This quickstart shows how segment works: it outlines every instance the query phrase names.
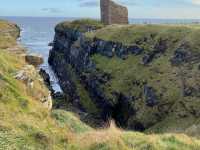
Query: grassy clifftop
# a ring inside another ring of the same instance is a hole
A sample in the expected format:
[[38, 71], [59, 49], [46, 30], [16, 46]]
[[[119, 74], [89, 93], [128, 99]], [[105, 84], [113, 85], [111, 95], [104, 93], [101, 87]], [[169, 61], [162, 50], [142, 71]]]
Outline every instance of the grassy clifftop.
[[139, 42], [144, 42], [152, 45], [156, 43], [160, 38], [168, 40], [168, 42], [176, 42], [176, 40], [187, 40], [193, 42], [198, 42], [194, 39], [196, 39], [200, 33], [200, 29], [199, 25], [194, 25], [190, 24], [192, 25], [110, 25], [95, 31], [95, 32], [86, 33], [86, 36], [90, 38], [94, 38], [95, 37], [104, 40], [108, 41], [119, 42], [125, 45], [132, 45]]
[[[19, 33], [17, 28], [9, 23], [1, 21], [0, 26], [4, 34], [0, 33], [1, 40], [0, 41], [1, 45], [0, 50], [0, 149], [5, 150], [14, 150], [12, 149], [21, 150], [75, 150], [127, 150], [131, 149], [142, 150], [148, 149], [157, 150], [167, 150], [171, 149], [176, 150], [180, 149], [185, 150], [196, 150], [200, 149], [200, 141], [196, 139], [180, 134], [147, 135], [135, 132], [128, 132], [118, 129], [113, 124], [109, 129], [95, 130], [82, 123], [74, 114], [65, 111], [57, 110], [50, 111], [43, 107], [37, 96], [38, 96], [38, 90], [44, 94], [48, 91], [44, 86], [40, 78], [36, 78], [36, 86], [30, 91], [28, 86], [21, 81], [15, 79], [15, 76], [18, 71], [23, 69], [23, 67], [27, 65], [21, 56], [5, 49], [9, 47], [11, 49], [16, 43], [16, 38]], [[16, 30], [17, 32], [13, 34], [6, 32], [8, 26], [12, 31]], [[6, 41], [8, 36], [12, 41]]]
[[56, 27], [57, 30], [63, 30], [72, 29], [77, 30], [83, 32], [88, 32], [88, 28], [90, 28], [92, 30], [96, 29], [100, 29], [105, 26], [101, 23], [101, 22], [97, 20], [85, 19], [80, 19], [82, 20], [77, 20], [70, 22], [70, 21], [68, 22], [66, 21], [58, 24]]
[[7, 47], [16, 45], [16, 38], [19, 37], [20, 32], [20, 28], [18, 27], [17, 26], [17, 25], [10, 23], [6, 21], [0, 20], [0, 48], [9, 48]]

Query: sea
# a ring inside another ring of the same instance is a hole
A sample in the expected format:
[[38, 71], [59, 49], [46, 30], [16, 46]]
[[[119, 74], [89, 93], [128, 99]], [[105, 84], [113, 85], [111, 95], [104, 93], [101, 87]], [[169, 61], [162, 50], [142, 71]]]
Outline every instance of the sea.
[[[10, 21], [15, 23], [18, 24], [21, 29], [21, 35], [18, 41], [21, 44], [28, 49], [27, 53], [32, 53], [41, 55], [44, 59], [44, 63], [39, 67], [43, 69], [48, 73], [49, 73], [51, 80], [51, 84], [53, 88], [56, 92], [62, 92], [62, 91], [59, 85], [58, 80], [48, 63], [49, 50], [52, 48], [48, 46], [49, 43], [53, 41], [54, 35], [54, 29], [56, 25], [60, 22], [64, 21], [68, 21], [73, 20], [78, 18], [51, 17], [0, 17], [0, 19], [2, 19]], [[130, 24], [189, 24], [193, 23], [194, 24], [198, 24], [200, 23], [200, 19], [131, 19], [129, 20]]]

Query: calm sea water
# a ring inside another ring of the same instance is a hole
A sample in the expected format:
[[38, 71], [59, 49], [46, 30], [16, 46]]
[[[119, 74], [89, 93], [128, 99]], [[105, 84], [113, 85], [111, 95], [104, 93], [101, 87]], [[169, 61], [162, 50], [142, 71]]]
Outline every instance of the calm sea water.
[[[22, 30], [21, 35], [21, 39], [20, 37], [19, 42], [25, 46], [28, 50], [28, 53], [34, 53], [42, 55], [44, 59], [44, 64], [41, 65], [41, 68], [45, 69], [50, 75], [53, 88], [57, 91], [61, 91], [61, 90], [56, 77], [48, 64], [48, 57], [49, 51], [51, 47], [48, 46], [49, 42], [53, 41], [54, 33], [54, 28], [56, 24], [62, 21], [67, 20], [74, 20], [71, 18], [49, 18], [41, 17], [43, 18], [35, 17], [0, 17], [0, 19], [5, 19], [14, 22], [18, 24]], [[199, 23], [200, 19], [192, 19], [188, 20], [178, 19], [130, 19], [130, 23], [135, 24], [182, 24], [195, 23]]]

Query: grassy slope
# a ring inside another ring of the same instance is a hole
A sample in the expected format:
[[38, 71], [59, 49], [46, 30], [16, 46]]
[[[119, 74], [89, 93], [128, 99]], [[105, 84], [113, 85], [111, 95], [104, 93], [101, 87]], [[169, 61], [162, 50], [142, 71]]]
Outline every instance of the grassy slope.
[[93, 32], [86, 33], [87, 38], [92, 38], [96, 37], [107, 41], [111, 41], [123, 43], [125, 45], [132, 45], [138, 42], [138, 41], [146, 43], [148, 45], [154, 45], [160, 38], [168, 40], [169, 44], [172, 44], [169, 47], [174, 45], [178, 39], [179, 42], [188, 41], [197, 48], [199, 44], [198, 43], [197, 37], [198, 37], [200, 33], [200, 29], [199, 25], [110, 25]]
[[78, 30], [82, 32], [86, 32], [89, 30], [86, 28], [90, 27], [92, 29], [100, 29], [105, 26], [101, 23], [101, 22], [97, 20], [85, 19], [80, 19], [82, 20], [77, 20], [70, 22], [65, 22], [59, 23], [56, 27], [56, 29], [62, 30], [71, 29]]
[[[172, 67], [170, 60], [174, 56], [174, 52], [181, 44], [185, 43], [189, 46], [189, 50], [193, 53], [200, 54], [200, 43], [198, 40], [200, 33], [200, 26], [196, 25], [130, 25], [126, 26], [122, 25], [111, 25], [94, 32], [86, 33], [86, 37], [92, 38], [96, 37], [103, 40], [123, 43], [125, 45], [137, 45], [145, 50], [142, 54], [137, 56], [133, 55], [129, 55], [127, 59], [123, 60], [116, 57], [110, 58], [97, 54], [92, 56], [92, 58], [100, 70], [111, 74], [112, 78], [105, 86], [105, 90], [108, 97], [110, 97], [114, 102], [115, 98], [112, 94], [113, 91], [121, 92], [127, 95], [134, 95], [134, 97], [140, 97], [140, 94], [143, 93], [143, 88], [137, 85], [131, 84], [135, 81], [142, 83], [147, 81], [148, 85], [156, 89], [158, 95], [163, 95], [159, 100], [160, 104], [163, 105], [168, 104], [173, 107], [162, 107], [171, 114], [159, 124], [152, 128], [153, 131], [160, 132], [183, 132], [192, 126], [199, 126], [199, 121], [198, 117], [194, 118], [190, 113], [191, 110], [195, 110], [198, 114], [200, 103], [197, 97], [190, 97], [182, 98], [181, 87], [181, 79], [180, 70], [184, 70], [184, 75], [186, 79], [186, 85], [194, 87], [198, 87], [199, 76], [196, 75], [199, 74], [198, 63], [180, 67]], [[155, 45], [162, 39], [162, 40], [167, 42], [167, 48], [166, 53], [155, 59], [147, 67], [141, 64], [144, 54], [154, 50]], [[135, 102], [135, 107], [141, 111], [137, 112], [138, 115], [138, 119], [145, 123], [144, 124], [150, 120], [154, 121], [155, 117], [155, 113], [159, 112], [158, 108], [145, 107], [143, 98], [141, 98]], [[186, 115], [186, 118], [179, 120], [179, 115]], [[166, 116], [161, 114], [162, 118]]]
[[[42, 104], [38, 101], [37, 96], [39, 92], [45, 94], [47, 91], [43, 83], [42, 85], [38, 76], [37, 82], [33, 89], [30, 91], [28, 87], [20, 81], [16, 80], [14, 77], [17, 71], [21, 70], [26, 64], [20, 55], [17, 55], [4, 49], [4, 47], [12, 47], [16, 45], [16, 36], [10, 33], [11, 29], [16, 31], [14, 25], [6, 23], [3, 21], [0, 22], [0, 29], [5, 32], [0, 36], [4, 39], [0, 41], [1, 45], [0, 52], [0, 148], [5, 150], [10, 149], [18, 149], [22, 150], [35, 149], [66, 149], [67, 145], [73, 131], [80, 132], [91, 129], [85, 125], [78, 120], [72, 113], [64, 112], [63, 113], [57, 110], [52, 113], [52, 116], [56, 117], [56, 115], [60, 113], [69, 119], [61, 127], [62, 117], [60, 114], [57, 120], [52, 119], [50, 112], [42, 106]], [[4, 37], [6, 38], [7, 36], [11, 38], [11, 42], [6, 40], [6, 44]]]
[[[49, 150], [53, 149], [58, 150], [58, 149], [87, 150], [121, 150], [134, 149], [138, 150], [147, 149], [170, 150], [168, 149], [196, 150], [200, 149], [200, 141], [183, 135], [148, 135], [132, 132], [125, 132], [118, 129], [113, 125], [108, 129], [96, 131], [83, 124], [72, 114], [68, 112], [63, 112], [59, 110], [55, 110], [52, 114], [42, 107], [40, 102], [26, 91], [27, 87], [21, 82], [14, 79], [13, 75], [24, 66], [25, 62], [18, 55], [8, 52], [2, 48], [0, 50], [0, 149], [5, 150], [11, 150], [15, 149], [20, 150]], [[12, 45], [8, 46], [12, 48]]]

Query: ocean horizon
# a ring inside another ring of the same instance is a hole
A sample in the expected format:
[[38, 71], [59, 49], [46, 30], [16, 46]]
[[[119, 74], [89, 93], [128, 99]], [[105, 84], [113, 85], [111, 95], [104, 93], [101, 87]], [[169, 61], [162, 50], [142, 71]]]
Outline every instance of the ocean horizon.
[[[179, 18], [175, 19], [177, 18], [170, 18], [172, 19], [168, 18], [129, 18], [129, 23], [132, 24], [196, 24], [200, 23], [200, 19], [192, 19], [186, 18], [188, 19]], [[83, 19], [85, 18], [72, 17], [52, 17], [36, 16], [0, 16], [0, 19], [10, 20], [10, 18], [12, 22], [12, 19], [17, 18], [21, 18], [38, 19], [58, 19], [70, 21], [78, 19]], [[92, 19], [100, 20], [100, 18], [89, 18]], [[84, 17], [86, 18], [88, 17]]]

